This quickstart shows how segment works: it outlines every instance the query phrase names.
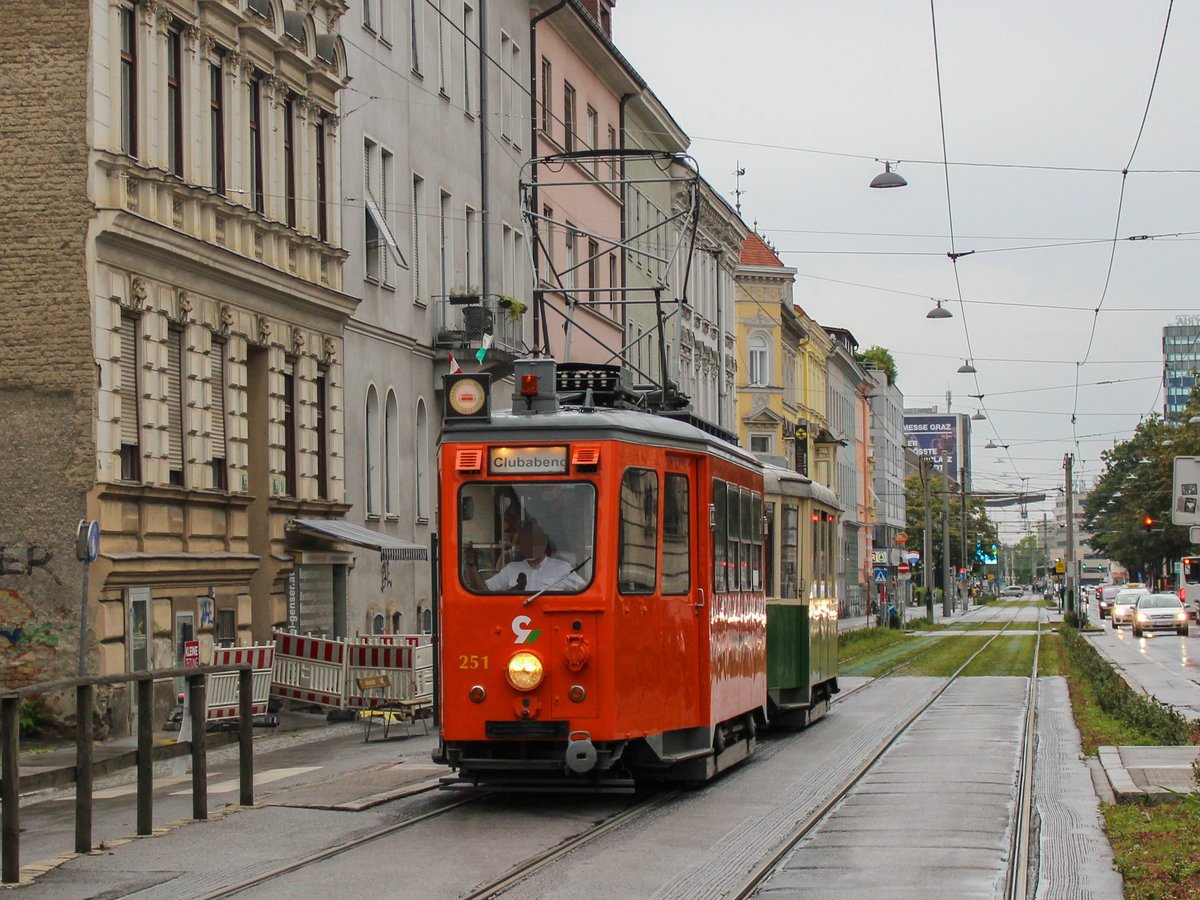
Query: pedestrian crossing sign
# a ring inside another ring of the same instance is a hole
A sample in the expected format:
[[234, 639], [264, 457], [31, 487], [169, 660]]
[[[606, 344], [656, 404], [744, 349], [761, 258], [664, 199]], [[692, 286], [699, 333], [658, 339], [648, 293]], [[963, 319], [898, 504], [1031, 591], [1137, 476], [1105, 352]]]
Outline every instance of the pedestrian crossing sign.
[[874, 568], [874, 582], [878, 584], [887, 582], [889, 573], [887, 568]]

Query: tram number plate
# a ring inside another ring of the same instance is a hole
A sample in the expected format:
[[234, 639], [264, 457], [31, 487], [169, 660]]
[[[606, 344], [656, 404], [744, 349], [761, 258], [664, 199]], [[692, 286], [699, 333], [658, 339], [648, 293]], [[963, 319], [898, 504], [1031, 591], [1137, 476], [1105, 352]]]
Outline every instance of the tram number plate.
[[481, 668], [486, 670], [489, 666], [489, 661], [488, 656], [468, 655], [459, 655], [459, 669], [476, 669]]

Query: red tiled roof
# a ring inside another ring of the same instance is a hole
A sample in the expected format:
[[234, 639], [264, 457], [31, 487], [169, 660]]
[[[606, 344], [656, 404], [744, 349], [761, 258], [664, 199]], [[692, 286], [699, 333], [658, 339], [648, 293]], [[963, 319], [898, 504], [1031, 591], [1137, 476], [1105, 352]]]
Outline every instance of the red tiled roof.
[[745, 239], [741, 252], [741, 262], [746, 265], [759, 266], [770, 266], [783, 267], [783, 263], [775, 253], [758, 234], [751, 232]]

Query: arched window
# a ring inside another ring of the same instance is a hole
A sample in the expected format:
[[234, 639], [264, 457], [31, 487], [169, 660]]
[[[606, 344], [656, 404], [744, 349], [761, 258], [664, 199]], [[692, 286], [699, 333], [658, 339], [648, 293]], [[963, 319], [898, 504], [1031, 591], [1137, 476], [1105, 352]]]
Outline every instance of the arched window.
[[385, 626], [385, 617], [381, 614], [374, 614], [372, 621], [372, 634], [383, 634]]
[[366, 401], [365, 456], [365, 491], [367, 516], [379, 515], [379, 501], [378, 497], [380, 428], [379, 423], [379, 406], [377, 393], [373, 385], [368, 388]]
[[428, 609], [423, 610], [421, 616], [421, 625], [423, 633], [429, 634], [432, 633], [433, 621], [433, 616], [432, 609]]
[[385, 406], [384, 429], [384, 508], [387, 515], [398, 515], [399, 509], [400, 490], [398, 469], [399, 465], [399, 443], [400, 429], [397, 398], [395, 392], [389, 389]]
[[749, 384], [753, 386], [766, 386], [770, 384], [770, 353], [767, 338], [761, 334], [753, 334], [748, 341], [748, 352]]
[[401, 614], [395, 611], [392, 615], [392, 632], [395, 634], [399, 634], [401, 625]]
[[418, 520], [425, 521], [429, 519], [429, 501], [427, 495], [429, 472], [428, 428], [426, 411], [423, 399], [418, 398], [416, 410], [415, 449], [415, 475], [416, 515]]

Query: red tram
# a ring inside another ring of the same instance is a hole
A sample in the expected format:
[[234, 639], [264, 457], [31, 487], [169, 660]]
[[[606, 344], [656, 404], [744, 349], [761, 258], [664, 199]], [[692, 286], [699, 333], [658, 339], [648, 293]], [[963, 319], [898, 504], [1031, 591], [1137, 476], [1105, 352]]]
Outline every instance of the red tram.
[[766, 714], [766, 605], [763, 588], [763, 469], [753, 457], [685, 422], [593, 402], [615, 384], [616, 375], [599, 366], [589, 377], [575, 373], [581, 404], [559, 409], [554, 360], [519, 361], [512, 412], [492, 415], [486, 405], [488, 384], [479, 376], [450, 376], [439, 457], [441, 530], [439, 621], [441, 656], [438, 698], [443, 730], [435, 759], [458, 770], [454, 784], [631, 789], [636, 778], [700, 781], [748, 756]]

